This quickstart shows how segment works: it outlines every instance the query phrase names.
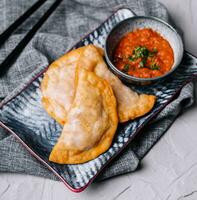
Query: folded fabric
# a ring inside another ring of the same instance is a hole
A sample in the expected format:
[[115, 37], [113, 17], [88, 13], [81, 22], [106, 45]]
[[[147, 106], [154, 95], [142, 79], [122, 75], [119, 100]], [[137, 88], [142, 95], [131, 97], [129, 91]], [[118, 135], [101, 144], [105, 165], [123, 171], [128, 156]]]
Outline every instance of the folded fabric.
[[[52, 16], [48, 20], [28, 45], [23, 52], [4, 77], [0, 79], [0, 98], [2, 99], [10, 94], [13, 89], [30, 79], [36, 73], [38, 73], [50, 63], [63, 54], [86, 33], [95, 28], [113, 12], [119, 7], [125, 6], [131, 8], [137, 15], [150, 15], [158, 17], [169, 22], [169, 16], [164, 6], [154, 0], [147, 1], [145, 0], [134, 0], [130, 1], [122, 0], [117, 1], [115, 0], [108, 1], [100, 0], [97, 1], [83, 0], [74, 1], [64, 0]], [[130, 172], [136, 170], [139, 162], [171, 125], [182, 109], [190, 106], [193, 102], [193, 84], [189, 83], [183, 88], [178, 97], [161, 112], [153, 122], [145, 127], [140, 135], [117, 157], [111, 162], [97, 178], [96, 180], [102, 180], [113, 176]], [[27, 152], [27, 151], [15, 138], [0, 127], [0, 172], [9, 172], [24, 173], [53, 179], [57, 179], [49, 170]], [[30, 0], [31, 1], [20, 0], [11, 0], [7, 2], [0, 0], [0, 19], [1, 25], [0, 30], [1, 32], [14, 20], [36, 1]], [[16, 45], [24, 35], [39, 18], [44, 11], [53, 1], [47, 1], [45, 6], [37, 12], [25, 22], [5, 44], [0, 50], [0, 60], [2, 61]]]

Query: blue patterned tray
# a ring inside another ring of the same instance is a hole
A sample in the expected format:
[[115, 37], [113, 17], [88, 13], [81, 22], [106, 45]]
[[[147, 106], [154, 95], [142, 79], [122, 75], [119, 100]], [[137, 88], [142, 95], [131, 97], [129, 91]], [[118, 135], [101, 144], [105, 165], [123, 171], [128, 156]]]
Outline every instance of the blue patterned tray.
[[[97, 175], [111, 160], [113, 158], [123, 150], [140, 130], [146, 124], [162, 110], [166, 105], [170, 103], [183, 86], [193, 78], [197, 73], [197, 59], [190, 54], [185, 52], [182, 64], [174, 74], [169, 79], [151, 86], [132, 86], [136, 91], [146, 93], [155, 94], [157, 97], [157, 102], [152, 112], [145, 116], [135, 120], [126, 123], [119, 126], [112, 145], [109, 150], [93, 160], [83, 164], [71, 165], [62, 165], [49, 162], [48, 157], [53, 146], [56, 142], [63, 128], [58, 124], [46, 113], [41, 104], [40, 83], [42, 79], [44, 71], [43, 71], [27, 84], [23, 86], [19, 92], [8, 99], [5, 99], [0, 105], [0, 125], [8, 130], [17, 137], [24, 146], [37, 158], [43, 163], [59, 177], [72, 191], [77, 192], [83, 191], [93, 180]], [[124, 8], [118, 10], [96, 29], [75, 45], [73, 48], [75, 48], [92, 43], [103, 47], [107, 35], [114, 26], [122, 20], [133, 16], [132, 12], [128, 9]]]

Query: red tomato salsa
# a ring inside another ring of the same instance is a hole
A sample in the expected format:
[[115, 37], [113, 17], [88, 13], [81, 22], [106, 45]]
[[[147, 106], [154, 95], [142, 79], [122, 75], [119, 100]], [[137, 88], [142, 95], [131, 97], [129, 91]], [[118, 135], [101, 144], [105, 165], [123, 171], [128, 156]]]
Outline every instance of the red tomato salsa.
[[174, 62], [174, 56], [173, 51], [168, 41], [166, 40], [158, 33], [149, 28], [145, 28], [143, 29], [136, 29], [135, 31], [127, 33], [120, 41], [115, 50], [114, 57], [114, 63], [117, 68], [125, 73], [130, 75], [141, 78], [151, 78], [160, 76], [164, 74], [170, 70]]

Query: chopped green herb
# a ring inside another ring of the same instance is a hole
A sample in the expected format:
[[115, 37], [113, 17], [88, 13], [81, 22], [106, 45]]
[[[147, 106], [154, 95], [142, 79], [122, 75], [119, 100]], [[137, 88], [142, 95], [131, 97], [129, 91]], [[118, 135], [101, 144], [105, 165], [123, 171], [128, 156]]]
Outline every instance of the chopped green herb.
[[130, 56], [128, 59], [131, 61], [135, 61], [135, 57], [134, 56]]
[[152, 52], [152, 53], [156, 53], [154, 54], [158, 53], [158, 51], [155, 47]]
[[139, 64], [141, 69], [142, 68], [144, 67], [144, 64], [141, 60]]
[[133, 54], [134, 54], [136, 59], [146, 57], [148, 57], [149, 51], [146, 47], [142, 46], [139, 46], [135, 48], [133, 52]]
[[142, 58], [142, 59], [139, 64], [140, 68], [146, 67], [145, 66], [147, 59], [146, 58]]
[[155, 56], [158, 52], [158, 51], [155, 47], [153, 50], [149, 52], [149, 57], [151, 57]]
[[156, 53], [150, 52], [149, 53], [149, 57], [153, 57], [155, 54]]
[[148, 50], [146, 47], [137, 46], [133, 51], [132, 57], [131, 55], [129, 58], [130, 61], [134, 61], [138, 59], [139, 58], [147, 57], [149, 51]]
[[150, 68], [152, 70], [159, 70], [160, 68], [160, 66], [155, 63], [153, 63]]
[[133, 54], [128, 58], [130, 61], [134, 61], [140, 58], [142, 59], [140, 63], [140, 67], [144, 67], [147, 61], [148, 57], [153, 57], [156, 53], [157, 55], [158, 50], [155, 48], [151, 51], [150, 51], [144, 46], [138, 46], [133, 50]]
[[[152, 61], [153, 59], [152, 57], [156, 55], [158, 52], [159, 51], [155, 48], [151, 51], [150, 51], [144, 46], [138, 46], [133, 50], [133, 54], [128, 58], [130, 62], [131, 61], [134, 61], [140, 58], [141, 58], [141, 61], [139, 62], [139, 66], [140, 68], [147, 67], [145, 66], [148, 58], [150, 58]], [[150, 69], [154, 70], [158, 70], [160, 69], [160, 65], [159, 67], [156, 63], [153, 63], [150, 67]], [[124, 72], [128, 72], [130, 66], [125, 65], [125, 68], [123, 70]]]
[[129, 71], [130, 65], [128, 64], [126, 64], [123, 69], [122, 71], [126, 73]]

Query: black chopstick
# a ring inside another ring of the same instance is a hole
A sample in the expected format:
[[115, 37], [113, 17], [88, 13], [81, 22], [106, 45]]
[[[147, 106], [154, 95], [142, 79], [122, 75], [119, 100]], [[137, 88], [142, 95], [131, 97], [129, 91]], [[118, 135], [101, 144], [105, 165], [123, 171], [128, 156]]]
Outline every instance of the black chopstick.
[[8, 70], [11, 65], [17, 58], [28, 43], [33, 37], [37, 31], [43, 24], [53, 12], [58, 6], [61, 2], [63, 0], [55, 0], [55, 1], [52, 5], [40, 19], [32, 28], [26, 35], [19, 43], [15, 48], [5, 59], [0, 65], [0, 77], [4, 75], [7, 70]]
[[38, 1], [34, 4], [22, 15], [14, 22], [0, 35], [0, 47], [16, 29], [19, 26], [32, 14], [47, 1], [45, 0], [40, 0]]

